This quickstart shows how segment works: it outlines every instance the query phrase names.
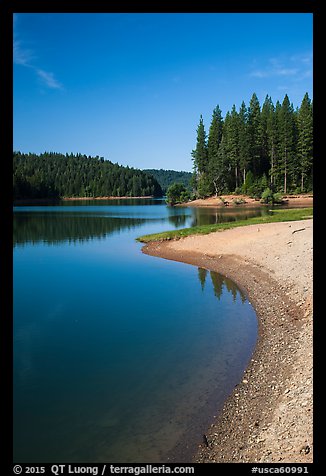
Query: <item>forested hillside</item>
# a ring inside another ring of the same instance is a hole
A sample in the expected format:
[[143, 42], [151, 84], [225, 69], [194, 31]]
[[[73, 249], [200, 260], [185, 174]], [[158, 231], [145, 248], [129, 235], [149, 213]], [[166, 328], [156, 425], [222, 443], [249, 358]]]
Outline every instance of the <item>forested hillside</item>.
[[262, 192], [268, 188], [275, 192], [288, 193], [311, 192], [313, 185], [313, 104], [306, 92], [300, 107], [295, 110], [286, 94], [281, 104], [278, 100], [274, 106], [271, 98], [267, 95], [261, 108], [257, 94], [253, 93], [248, 108], [243, 101], [238, 111], [234, 105], [223, 120], [219, 105], [214, 109], [208, 133], [206, 134], [204, 122], [201, 115], [197, 131], [197, 138], [196, 147], [192, 152], [197, 195], [202, 197], [230, 192], [241, 192], [260, 197]]
[[158, 169], [145, 169], [144, 172], [152, 175], [157, 181], [160, 185], [164, 194], [166, 194], [168, 187], [174, 183], [179, 183], [183, 184], [186, 188], [190, 190], [191, 188], [190, 182], [193, 174], [190, 172], [170, 170]]
[[162, 196], [162, 189], [156, 180], [141, 170], [121, 166], [99, 157], [94, 157], [78, 154], [65, 155], [51, 152], [38, 155], [29, 153], [13, 152], [13, 189], [14, 199], [39, 198], [79, 197], [126, 196]]

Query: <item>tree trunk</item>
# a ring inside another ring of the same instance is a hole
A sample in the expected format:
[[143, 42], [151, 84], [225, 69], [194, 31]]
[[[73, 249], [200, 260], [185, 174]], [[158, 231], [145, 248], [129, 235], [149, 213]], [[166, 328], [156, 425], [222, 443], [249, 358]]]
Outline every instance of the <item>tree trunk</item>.
[[215, 180], [213, 180], [213, 184], [215, 189], [215, 195], [217, 199], [218, 196], [218, 192], [217, 185]]
[[284, 171], [284, 194], [288, 193], [287, 192], [287, 150], [285, 147], [285, 161], [284, 166], [285, 164]]
[[270, 183], [272, 187], [274, 181], [275, 184], [274, 171], [274, 145], [272, 146], [271, 159], [271, 170]]

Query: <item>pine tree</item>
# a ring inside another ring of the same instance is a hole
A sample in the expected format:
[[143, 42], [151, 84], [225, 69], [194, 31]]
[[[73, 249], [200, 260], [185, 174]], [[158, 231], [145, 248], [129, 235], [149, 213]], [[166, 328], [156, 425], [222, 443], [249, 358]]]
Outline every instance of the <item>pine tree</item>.
[[238, 123], [239, 131], [238, 129], [239, 147], [239, 165], [242, 172], [242, 183], [245, 183], [246, 179], [246, 173], [249, 167], [250, 163], [250, 145], [249, 141], [248, 120], [248, 113], [246, 105], [243, 101], [239, 110], [239, 116], [238, 114], [239, 119]]
[[217, 156], [218, 149], [222, 138], [223, 128], [223, 123], [222, 114], [220, 109], [218, 105], [213, 111], [211, 123], [208, 136], [208, 146], [207, 144], [208, 161], [215, 160]]
[[225, 120], [225, 126], [226, 144], [229, 166], [230, 173], [228, 182], [229, 190], [233, 190], [239, 186], [239, 121], [239, 117], [234, 104], [230, 113], [227, 113]]
[[196, 148], [192, 151], [192, 155], [194, 164], [194, 169], [199, 175], [205, 172], [207, 168], [208, 160], [207, 143], [206, 139], [207, 139], [202, 115], [201, 114], [199, 124], [197, 128], [197, 139]]
[[207, 136], [205, 130], [203, 118], [201, 114], [199, 124], [197, 130], [197, 137], [196, 148], [192, 152], [193, 161], [194, 165], [194, 172], [196, 184], [197, 192], [201, 197], [209, 196], [212, 191], [210, 187], [210, 183], [208, 179], [208, 161], [207, 140]]
[[290, 103], [289, 99], [287, 94], [286, 94], [282, 103], [280, 114], [280, 169], [284, 179], [283, 184], [283, 192], [285, 195], [288, 191], [289, 179], [291, 179], [291, 174], [293, 177], [293, 164], [295, 148], [295, 123], [293, 107]]
[[251, 168], [253, 173], [255, 177], [259, 176], [261, 169], [261, 130], [260, 121], [261, 119], [260, 104], [256, 93], [253, 93], [250, 103], [248, 111], [248, 127], [249, 137], [251, 164]]
[[215, 193], [216, 197], [223, 192], [227, 191], [227, 183], [229, 175], [229, 162], [227, 153], [226, 142], [226, 136], [224, 132], [221, 141], [217, 154], [217, 159], [209, 162], [209, 173], [210, 181], [212, 184], [213, 190]]
[[276, 137], [275, 142], [275, 153], [273, 157], [273, 161], [272, 186], [274, 190], [281, 191], [284, 186], [284, 181], [281, 168], [281, 133], [282, 117], [281, 119], [282, 113], [282, 105], [278, 99], [275, 105], [274, 115], [275, 137]]
[[271, 97], [267, 95], [263, 104], [261, 112], [260, 130], [261, 144], [261, 174], [269, 174], [271, 179], [273, 166], [275, 151], [274, 152], [275, 147], [274, 145], [275, 139], [275, 130], [273, 127], [274, 110], [274, 106]]
[[214, 189], [216, 196], [219, 190], [215, 178], [217, 170], [220, 166], [219, 161], [219, 156], [218, 152], [222, 138], [223, 130], [223, 123], [222, 114], [220, 109], [218, 105], [217, 105], [213, 112], [208, 136], [207, 153], [208, 158], [207, 179], [211, 185], [211, 189]]
[[298, 124], [298, 151], [300, 174], [300, 188], [303, 193], [305, 186], [305, 180], [312, 174], [313, 156], [313, 113], [311, 101], [307, 92], [302, 101], [298, 114], [297, 122]]
[[267, 141], [267, 146], [269, 162], [269, 169], [270, 185], [273, 190], [275, 187], [275, 171], [277, 168], [277, 148], [278, 134], [276, 114], [276, 109], [273, 104], [270, 97], [270, 101], [268, 114], [266, 127]]

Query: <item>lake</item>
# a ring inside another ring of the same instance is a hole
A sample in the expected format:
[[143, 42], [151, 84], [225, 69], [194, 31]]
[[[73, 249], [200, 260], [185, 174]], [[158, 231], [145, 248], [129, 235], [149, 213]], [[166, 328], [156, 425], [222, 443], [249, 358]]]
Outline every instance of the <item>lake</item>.
[[14, 462], [64, 462], [161, 463], [172, 461], [189, 462], [212, 419], [241, 377], [253, 352], [257, 337], [257, 321], [255, 313], [247, 299], [233, 282], [219, 274], [192, 266], [145, 255], [135, 237], [165, 230], [238, 219], [268, 212], [264, 208], [242, 209], [172, 208], [159, 199], [121, 200], [69, 201], [56, 205], [14, 207]]

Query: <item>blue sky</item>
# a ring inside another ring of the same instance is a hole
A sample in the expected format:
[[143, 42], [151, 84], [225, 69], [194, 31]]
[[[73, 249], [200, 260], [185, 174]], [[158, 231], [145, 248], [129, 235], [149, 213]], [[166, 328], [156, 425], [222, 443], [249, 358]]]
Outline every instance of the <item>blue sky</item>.
[[243, 99], [247, 106], [254, 91], [262, 103], [267, 93], [275, 103], [287, 94], [295, 107], [300, 105], [306, 91], [312, 99], [312, 14], [306, 13], [240, 13], [191, 13], [151, 14], [135, 13], [47, 14], [17, 13], [14, 18], [14, 150], [40, 153], [46, 151], [82, 153], [102, 156], [114, 162], [139, 168], [160, 168], [192, 171], [191, 150], [195, 147], [197, 126], [202, 113], [207, 132], [213, 110], [218, 103], [224, 116], [234, 103], [239, 108]]

